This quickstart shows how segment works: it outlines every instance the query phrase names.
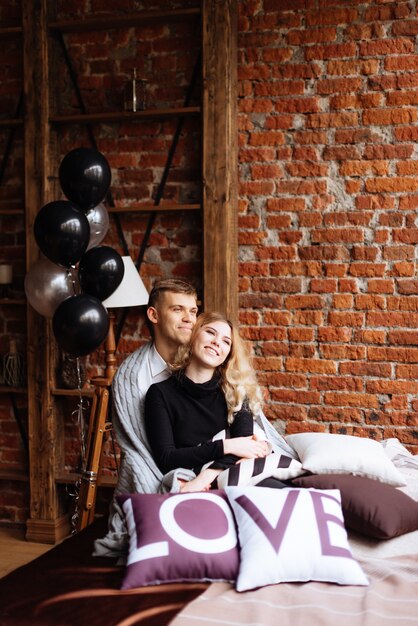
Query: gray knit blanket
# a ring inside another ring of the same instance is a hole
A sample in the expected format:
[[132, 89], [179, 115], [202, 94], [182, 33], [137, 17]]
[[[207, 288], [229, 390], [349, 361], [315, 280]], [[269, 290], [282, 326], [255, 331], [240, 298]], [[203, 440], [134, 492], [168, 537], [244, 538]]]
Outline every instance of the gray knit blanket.
[[121, 458], [117, 485], [115, 489], [109, 513], [108, 532], [105, 537], [96, 540], [94, 548], [94, 556], [124, 556], [128, 548], [128, 538], [123, 513], [117, 501], [117, 496], [125, 493], [161, 493], [179, 490], [177, 478], [189, 480], [196, 475], [190, 470], [175, 470], [164, 476], [155, 463], [147, 440], [143, 416], [145, 393], [138, 388], [138, 380], [142, 371], [147, 365], [148, 357], [153, 343], [149, 342], [126, 358], [116, 372], [112, 386], [112, 420], [114, 433], [121, 450]]

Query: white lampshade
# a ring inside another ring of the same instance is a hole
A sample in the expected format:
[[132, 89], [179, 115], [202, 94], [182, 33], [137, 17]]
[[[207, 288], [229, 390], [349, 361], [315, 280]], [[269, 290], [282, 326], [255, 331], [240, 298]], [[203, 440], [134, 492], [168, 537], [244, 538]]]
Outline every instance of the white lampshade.
[[136, 267], [130, 256], [123, 256], [122, 258], [124, 265], [124, 276], [118, 288], [105, 300], [101, 303], [107, 308], [116, 308], [138, 306], [147, 304], [149, 296]]

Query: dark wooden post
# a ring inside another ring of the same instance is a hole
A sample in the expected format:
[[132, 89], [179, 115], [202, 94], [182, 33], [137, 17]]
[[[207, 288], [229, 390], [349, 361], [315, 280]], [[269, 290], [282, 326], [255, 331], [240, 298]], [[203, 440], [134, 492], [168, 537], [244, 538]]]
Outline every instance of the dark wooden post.
[[[50, 338], [47, 323], [28, 305], [27, 316], [28, 348], [28, 418], [30, 469], [30, 516], [27, 522], [27, 540], [49, 543], [54, 543], [69, 532], [68, 516], [61, 514], [55, 479], [56, 452], [63, 435], [56, 427], [49, 382], [50, 362]], [[37, 212], [49, 199], [48, 179], [50, 152], [48, 75], [47, 0], [26, 0], [22, 5], [25, 115], [25, 200], [26, 222], [26, 260], [28, 269], [38, 258], [39, 251], [33, 235], [33, 225]]]
[[238, 281], [237, 172], [237, 0], [204, 0], [203, 5], [203, 208], [204, 229], [204, 310], [218, 310], [228, 315], [231, 319], [236, 320], [238, 311]]

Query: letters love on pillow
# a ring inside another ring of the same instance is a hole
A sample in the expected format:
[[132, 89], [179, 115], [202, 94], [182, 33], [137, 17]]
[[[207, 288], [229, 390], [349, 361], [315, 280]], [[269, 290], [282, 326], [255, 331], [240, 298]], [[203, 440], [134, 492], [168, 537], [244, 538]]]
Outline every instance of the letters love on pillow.
[[[273, 489], [258, 487], [228, 487], [223, 491], [177, 494], [133, 494], [117, 497], [124, 511], [129, 537], [129, 556], [122, 589], [176, 581], [235, 581], [238, 592], [274, 583], [314, 580], [367, 586], [368, 581], [357, 562], [352, 558], [343, 521], [339, 490]], [[240, 551], [236, 531], [237, 523]]]
[[[278, 554], [288, 527], [292, 520], [292, 514], [295, 508], [297, 500], [301, 493], [297, 490], [289, 490], [285, 495], [285, 500], [276, 525], [272, 526], [252, 501], [245, 495], [238, 496], [235, 500], [248, 514]], [[322, 555], [333, 556], [344, 556], [347, 558], [352, 558], [351, 552], [343, 546], [332, 545], [330, 537], [329, 524], [334, 523], [344, 528], [344, 524], [340, 517], [325, 512], [323, 499], [327, 498], [335, 501], [339, 504], [338, 500], [334, 496], [324, 492], [314, 491], [309, 491], [309, 495], [312, 500], [315, 520], [319, 535]]]
[[237, 581], [237, 590], [241, 591], [273, 583], [312, 580], [352, 584], [367, 585], [368, 581], [357, 562], [353, 558], [349, 547], [342, 514], [340, 494], [339, 490], [312, 490], [284, 489], [280, 490], [257, 487], [227, 487], [225, 491], [232, 507], [237, 522], [240, 547], [240, 566]]
[[129, 537], [129, 554], [122, 589], [166, 582], [183, 581], [201, 581], [220, 580], [235, 581], [238, 569], [239, 556], [234, 518], [224, 492], [213, 491], [209, 493], [194, 493], [159, 495], [155, 494], [133, 494], [117, 498], [124, 511]]

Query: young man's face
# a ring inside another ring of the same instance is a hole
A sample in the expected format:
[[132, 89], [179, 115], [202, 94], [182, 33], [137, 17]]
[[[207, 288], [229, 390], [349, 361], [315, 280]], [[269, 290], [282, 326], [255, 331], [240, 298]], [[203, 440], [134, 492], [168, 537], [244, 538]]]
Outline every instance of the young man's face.
[[190, 340], [192, 329], [195, 323], [198, 310], [195, 297], [184, 293], [164, 292], [159, 299], [155, 307], [149, 307], [148, 312], [149, 318], [154, 325], [154, 329], [155, 337], [170, 344], [182, 345], [186, 343]]

